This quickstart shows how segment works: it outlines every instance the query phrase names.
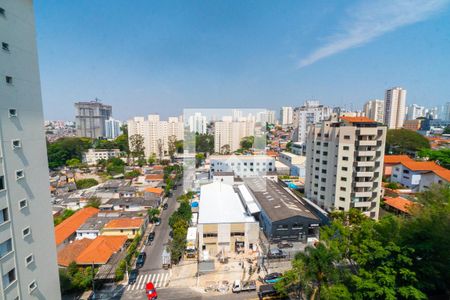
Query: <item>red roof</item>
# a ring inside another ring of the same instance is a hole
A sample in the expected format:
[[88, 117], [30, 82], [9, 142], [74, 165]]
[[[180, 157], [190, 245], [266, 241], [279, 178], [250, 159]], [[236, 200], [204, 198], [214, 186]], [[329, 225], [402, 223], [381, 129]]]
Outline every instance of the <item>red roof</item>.
[[398, 164], [402, 162], [409, 161], [414, 161], [409, 156], [405, 155], [385, 155], [384, 158], [384, 163], [387, 164]]
[[434, 173], [440, 177], [448, 182], [450, 182], [450, 170], [444, 169], [440, 169], [436, 170], [433, 170]]
[[54, 228], [56, 245], [60, 245], [62, 243], [72, 235], [80, 226], [84, 224], [87, 219], [98, 213], [99, 209], [91, 207], [87, 207], [79, 210], [75, 214], [68, 218]]
[[164, 175], [162, 174], [150, 174], [145, 176], [145, 180], [156, 181], [162, 180], [164, 179]]
[[116, 219], [109, 221], [106, 225], [105, 223], [104, 229], [114, 229], [133, 228], [138, 228], [142, 226], [144, 222], [145, 221], [141, 218], [124, 218], [120, 219]]
[[384, 203], [389, 206], [393, 207], [398, 210], [409, 214], [410, 212], [410, 208], [417, 204], [407, 199], [400, 197], [391, 198], [389, 197], [385, 197], [384, 199]]
[[149, 187], [145, 189], [145, 192], [153, 193], [158, 195], [162, 195], [164, 192], [165, 191], [161, 188], [153, 187]]
[[92, 264], [106, 264], [111, 256], [118, 251], [123, 247], [127, 240], [127, 236], [99, 236], [76, 258], [76, 263], [81, 265]]
[[339, 119], [352, 123], [375, 123], [375, 121], [367, 117], [357, 117], [343, 116]]
[[91, 239], [83, 238], [85, 239], [77, 240], [69, 244], [61, 250], [60, 251], [59, 250], [57, 255], [58, 265], [67, 267], [72, 262], [76, 262], [77, 257], [95, 240]]
[[401, 164], [410, 170], [415, 171], [428, 171], [443, 170], [447, 170], [442, 167], [431, 161], [421, 162], [420, 162], [412, 160], [411, 161], [407, 161], [401, 162], [399, 163]]

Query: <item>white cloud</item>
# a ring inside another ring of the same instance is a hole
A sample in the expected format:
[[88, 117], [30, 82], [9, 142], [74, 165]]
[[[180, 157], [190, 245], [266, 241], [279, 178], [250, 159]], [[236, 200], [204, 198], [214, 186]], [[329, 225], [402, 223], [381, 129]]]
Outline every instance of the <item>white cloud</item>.
[[396, 30], [398, 28], [424, 20], [436, 13], [444, 9], [450, 0], [384, 0], [380, 1], [367, 1], [347, 11], [346, 20], [340, 27], [339, 32], [329, 37], [327, 42], [299, 62], [298, 67], [301, 68], [314, 63], [324, 58], [348, 49], [363, 45], [388, 32]]

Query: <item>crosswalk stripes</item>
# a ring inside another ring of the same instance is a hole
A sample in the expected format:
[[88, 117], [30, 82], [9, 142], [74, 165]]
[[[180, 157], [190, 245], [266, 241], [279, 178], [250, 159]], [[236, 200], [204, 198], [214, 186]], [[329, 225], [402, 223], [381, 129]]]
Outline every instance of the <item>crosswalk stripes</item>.
[[145, 285], [149, 282], [152, 282], [156, 288], [166, 287], [168, 284], [170, 280], [170, 276], [169, 272], [165, 272], [165, 273], [142, 274], [138, 276], [136, 281], [135, 283], [131, 285], [127, 285], [126, 291], [142, 290], [145, 289]]

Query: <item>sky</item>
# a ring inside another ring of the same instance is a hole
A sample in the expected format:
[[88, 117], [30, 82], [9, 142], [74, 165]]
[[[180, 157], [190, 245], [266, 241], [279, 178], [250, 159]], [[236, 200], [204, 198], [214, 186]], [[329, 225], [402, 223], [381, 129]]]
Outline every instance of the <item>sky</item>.
[[45, 118], [53, 120], [74, 120], [74, 102], [98, 99], [113, 106], [113, 117], [123, 120], [158, 112], [163, 117], [181, 115], [184, 108], [265, 108], [277, 110], [282, 106], [300, 106], [306, 100], [315, 99], [331, 106], [339, 106], [349, 109], [362, 109], [364, 102], [370, 99], [383, 99], [386, 88], [397, 86], [407, 89], [407, 103], [434, 107], [450, 100], [450, 0], [308, 1], [233, 1], [215, 1], [81, 0], [35, 0], [36, 26], [44, 110]]

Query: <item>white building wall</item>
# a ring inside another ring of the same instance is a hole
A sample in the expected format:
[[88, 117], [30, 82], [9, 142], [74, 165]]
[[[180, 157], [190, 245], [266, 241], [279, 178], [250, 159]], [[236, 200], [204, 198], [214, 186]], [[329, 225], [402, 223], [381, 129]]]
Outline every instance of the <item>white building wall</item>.
[[395, 129], [402, 128], [404, 123], [406, 108], [406, 90], [399, 87], [397, 87], [386, 90], [385, 97], [385, 108], [384, 117], [385, 123], [389, 129]]
[[[0, 0], [0, 7], [4, 9], [5, 15], [0, 15], [0, 41], [8, 44], [9, 51], [0, 49], [0, 179], [4, 184], [4, 189], [0, 191], [0, 207], [8, 211], [8, 220], [0, 225], [0, 244], [10, 239], [13, 248], [0, 259], [0, 271], [2, 278], [13, 270], [17, 279], [8, 285], [6, 281], [0, 280], [0, 299], [61, 299], [56, 254], [52, 215], [51, 211], [45, 138], [43, 128], [43, 116], [34, 19], [33, 2], [29, 0]], [[20, 140], [21, 148], [13, 149], [12, 140]], [[18, 170], [23, 170], [24, 178], [18, 179], [16, 174]], [[30, 292], [29, 287], [32, 282], [36, 282], [37, 288]], [[20, 209], [19, 205], [20, 200], [26, 200], [26, 206]], [[30, 235], [23, 236], [23, 230], [29, 228]], [[11, 83], [6, 83], [6, 76], [13, 78]], [[26, 257], [32, 257], [32, 262], [27, 264]], [[10, 113], [15, 110], [15, 117]]]

